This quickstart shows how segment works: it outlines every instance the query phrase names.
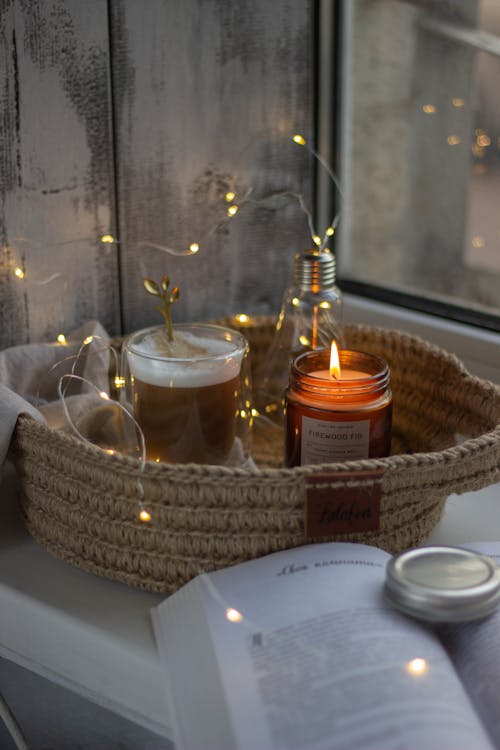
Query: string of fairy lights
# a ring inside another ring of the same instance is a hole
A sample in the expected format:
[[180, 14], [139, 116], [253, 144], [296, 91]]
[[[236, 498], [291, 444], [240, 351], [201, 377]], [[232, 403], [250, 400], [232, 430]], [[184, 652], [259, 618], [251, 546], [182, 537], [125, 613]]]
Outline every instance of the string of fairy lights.
[[[307, 219], [312, 241], [320, 251], [328, 249], [328, 243], [334, 235], [339, 219], [339, 213], [337, 213], [321, 237], [316, 230], [313, 223], [312, 213], [301, 193], [290, 191], [275, 191], [260, 198], [253, 197], [253, 189], [249, 188], [238, 197], [235, 187], [226, 191], [224, 198], [226, 204], [224, 220], [218, 220], [207, 233], [207, 237], [216, 232], [224, 223], [233, 219], [246, 204], [260, 205], [272, 199], [283, 198], [291, 198], [298, 202]], [[173, 256], [194, 256], [202, 249], [202, 244], [198, 241], [191, 242], [185, 247], [173, 247], [148, 240], [142, 240], [138, 242], [139, 261], [143, 275], [147, 275], [147, 271], [141, 260], [141, 252], [148, 250], [163, 252]], [[37, 278], [27, 272], [25, 265], [17, 260], [15, 256], [9, 261], [9, 265], [15, 278], [27, 287], [32, 286], [40, 287], [49, 285], [64, 276], [60, 271], [43, 278]], [[294, 134], [291, 139], [293, 143], [306, 149], [324, 168], [342, 197], [342, 192], [338, 179], [328, 164], [323, 158], [307, 141], [302, 134]], [[99, 241], [102, 245], [110, 247], [119, 244], [118, 239], [109, 233], [105, 233], [100, 236]], [[246, 313], [238, 313], [235, 317], [236, 322], [243, 324], [250, 324], [251, 320]], [[56, 337], [57, 344], [63, 345], [67, 344], [66, 333], [60, 332]], [[57, 243], [59, 245], [92, 240], [89, 238], [81, 238], [76, 240]], [[21, 243], [27, 242], [26, 238], [18, 238]]]
[[[339, 220], [339, 213], [334, 218], [321, 237], [314, 228], [312, 214], [301, 193], [290, 191], [276, 191], [257, 199], [253, 195], [253, 188], [248, 188], [239, 198], [235, 189], [228, 189], [224, 197], [226, 205], [224, 219], [217, 221], [207, 234], [209, 236], [219, 229], [225, 221], [231, 220], [247, 204], [259, 205], [277, 198], [292, 198], [297, 200], [308, 221], [312, 241], [321, 250], [326, 249], [329, 241], [333, 236]], [[190, 242], [186, 247], [173, 247], [145, 239], [139, 241], [137, 245], [139, 252], [149, 249], [156, 250], [174, 256], [191, 256], [197, 254], [202, 248], [202, 243], [198, 240]], [[28, 273], [24, 264], [14, 257], [9, 263], [12, 272], [16, 279], [23, 282], [27, 285], [40, 286], [48, 285], [64, 275], [60, 272], [56, 272], [45, 278], [36, 278]], [[342, 191], [338, 180], [328, 164], [318, 152], [311, 146], [301, 134], [295, 134], [292, 138], [293, 142], [299, 146], [304, 147], [324, 168], [342, 196]], [[118, 239], [108, 232], [99, 237], [99, 242], [103, 245], [108, 246], [120, 244]], [[92, 237], [55, 244], [70, 244], [83, 241], [92, 241]], [[24, 237], [13, 238], [13, 245], [16, 246], [16, 240], [22, 243], [27, 241]]]
[[[110, 403], [122, 413], [125, 419], [131, 420], [138, 439], [137, 454], [140, 475], [143, 471], [146, 463], [145, 442], [143, 432], [126, 404], [122, 402], [122, 392], [126, 385], [126, 379], [120, 371], [116, 350], [97, 336], [87, 336], [81, 343], [76, 354], [61, 359], [52, 369], [70, 361], [71, 365], [70, 371], [62, 375], [58, 382], [58, 393], [66, 420], [71, 429], [80, 440], [92, 444], [78, 428], [72, 418], [66, 402], [67, 391], [70, 384], [76, 382], [93, 392], [104, 402]], [[261, 205], [271, 200], [283, 198], [292, 199], [297, 201], [306, 217], [312, 241], [320, 251], [329, 249], [328, 244], [335, 232], [339, 219], [338, 212], [320, 237], [314, 226], [312, 213], [301, 193], [290, 191], [274, 191], [260, 198], [254, 197], [253, 189], [249, 188], [238, 196], [236, 188], [228, 186], [223, 198], [225, 203], [224, 218], [218, 220], [208, 232], [205, 239], [220, 229], [224, 223], [230, 221], [247, 205]], [[115, 361], [115, 373], [112, 383], [118, 395], [118, 400], [114, 399], [106, 392], [76, 372], [79, 363], [83, 357], [101, 352], [105, 349], [111, 353]], [[12, 253], [13, 257], [7, 262], [15, 278], [27, 286], [47, 286], [64, 276], [59, 271], [43, 278], [37, 278], [28, 272], [25, 265]], [[139, 255], [142, 251], [150, 250], [163, 252], [173, 256], [194, 256], [203, 249], [204, 244], [198, 239], [189, 243], [184, 247], [173, 247], [148, 240], [141, 240], [138, 244]], [[311, 147], [302, 135], [296, 133], [292, 138], [293, 143], [304, 148], [324, 167], [341, 195], [342, 193], [338, 180], [328, 164], [315, 149]], [[144, 505], [144, 489], [139, 475], [137, 482], [138, 519], [144, 523], [150, 523], [152, 519], [151, 512]], [[110, 233], [104, 233], [98, 238], [101, 244], [110, 248], [120, 242]], [[234, 316], [235, 323], [241, 326], [252, 325], [252, 318], [245, 313], [239, 313]], [[251, 420], [258, 415], [258, 411], [248, 402], [241, 416]], [[69, 343], [65, 333], [61, 332], [56, 337], [57, 344], [65, 348]], [[114, 448], [106, 447], [102, 449], [110, 456], [120, 451]], [[56, 244], [71, 244], [75, 242], [91, 241], [91, 237]], [[26, 238], [18, 238], [21, 244], [27, 242]]]
[[[311, 212], [302, 194], [291, 191], [276, 191], [256, 199], [252, 187], [239, 194], [235, 186], [229, 185], [223, 196], [223, 219], [219, 218], [205, 236], [205, 240], [225, 223], [230, 221], [247, 205], [261, 205], [270, 200], [280, 198], [289, 198], [297, 201], [307, 219], [311, 240], [319, 251], [330, 251], [329, 244], [334, 236], [340, 219], [340, 212], [336, 213], [326, 228], [321, 233], [316, 230]], [[99, 343], [97, 337], [87, 335], [74, 357], [61, 360], [74, 359], [70, 373], [62, 376], [59, 382], [59, 394], [68, 423], [79, 439], [89, 442], [73, 423], [65, 401], [67, 387], [71, 379], [78, 380], [95, 391], [102, 400], [112, 403], [134, 422], [139, 441], [138, 462], [142, 472], [146, 462], [143, 432], [130, 412], [120, 400], [112, 399], [108, 393], [99, 389], [90, 381], [76, 374], [76, 367], [82, 356], [90, 353], [90, 347]], [[40, 279], [28, 272], [25, 262], [19, 259], [12, 247], [4, 248], [8, 253], [7, 267], [17, 281], [27, 286], [46, 287], [65, 275], [58, 271]], [[141, 240], [138, 244], [139, 253], [148, 250], [158, 251], [173, 256], [194, 256], [206, 247], [203, 238], [197, 237], [183, 247], [173, 247], [148, 240]], [[307, 141], [303, 135], [296, 133], [291, 138], [294, 144], [305, 149], [325, 170], [342, 200], [343, 194], [339, 181], [328, 163]], [[491, 144], [491, 139], [484, 130], [476, 129], [472, 155], [480, 159]], [[140, 479], [137, 479], [138, 519], [148, 524], [152, 519], [151, 512], [144, 506], [144, 491]], [[116, 360], [115, 373], [112, 384], [119, 396], [127, 382], [118, 368], [116, 352], [106, 344]], [[119, 240], [111, 233], [104, 233], [97, 239], [103, 247], [111, 248], [119, 244]], [[252, 317], [243, 312], [234, 315], [234, 323], [244, 328], [252, 325]], [[436, 111], [436, 105], [424, 104], [422, 108], [424, 115], [433, 115]], [[55, 339], [60, 346], [66, 346], [69, 342], [62, 331]], [[246, 415], [251, 419], [260, 415], [249, 403]], [[455, 146], [462, 140], [453, 134], [448, 139], [448, 145]], [[92, 238], [81, 238], [56, 244], [63, 245], [92, 240]], [[454, 106], [463, 107], [463, 100], [456, 99]], [[106, 452], [111, 455], [118, 451], [112, 448], [105, 448]], [[19, 245], [28, 242], [27, 238], [19, 237]]]
[[[302, 194], [289, 191], [275, 192], [255, 200], [251, 187], [239, 197], [233, 186], [227, 190], [224, 197], [226, 204], [224, 221], [217, 221], [207, 236], [219, 229], [224, 222], [233, 218], [247, 204], [261, 204], [278, 197], [289, 197], [298, 201], [308, 221], [312, 242], [321, 250], [328, 249], [328, 244], [334, 235], [338, 224], [339, 214], [337, 214], [327, 227], [322, 236], [315, 230], [311, 213], [304, 200]], [[45, 286], [50, 284], [63, 276], [62, 272], [56, 272], [44, 278], [36, 278], [27, 270], [24, 262], [19, 259], [13, 249], [17, 244], [27, 242], [26, 238], [16, 236], [12, 241], [12, 247], [2, 249], [13, 253], [13, 258], [8, 260], [7, 266], [18, 281], [26, 285]], [[203, 243], [198, 239], [188, 243], [186, 247], [173, 247], [145, 239], [138, 242], [139, 252], [149, 249], [167, 253], [173, 256], [189, 256], [197, 254], [203, 247]], [[483, 160], [488, 151], [493, 145], [493, 139], [484, 128], [476, 128], [471, 147], [477, 173], [487, 171]], [[342, 191], [339, 181], [328, 163], [307, 141], [303, 135], [297, 133], [290, 138], [295, 144], [306, 149], [326, 171], [342, 198]], [[447, 137], [446, 141], [449, 146], [456, 147], [463, 143], [464, 137], [453, 131]], [[434, 116], [438, 111], [438, 106], [431, 102], [426, 102], [420, 107], [425, 116]], [[118, 239], [109, 233], [104, 233], [98, 240], [104, 246], [119, 245]], [[476, 233], [472, 238], [471, 243], [476, 250], [485, 247], [484, 237]], [[452, 101], [453, 107], [458, 110], [463, 109], [466, 105], [465, 99], [456, 96]], [[56, 245], [73, 244], [80, 241], [92, 241], [92, 237], [62, 242]], [[500, 135], [497, 139], [498, 148], [500, 148]]]
[[[138, 506], [137, 518], [144, 523], [149, 523], [152, 519], [151, 513], [145, 506], [145, 495], [141, 477], [144, 471], [146, 463], [146, 448], [144, 434], [128, 405], [110, 397], [108, 392], [98, 387], [89, 379], [77, 374], [76, 370], [83, 357], [91, 354], [110, 353], [114, 360], [114, 370], [115, 374], [112, 381], [115, 389], [119, 393], [126, 387], [126, 380], [120, 372], [119, 363], [119, 355], [114, 347], [97, 335], [88, 335], [82, 342], [76, 354], [60, 360], [50, 368], [49, 373], [64, 364], [71, 362], [70, 371], [59, 378], [57, 387], [65, 418], [67, 423], [75, 435], [83, 442], [94, 445], [81, 431], [75, 423], [68, 407], [66, 399], [69, 386], [75, 382], [88, 389], [96, 395], [99, 400], [106, 404], [112, 405], [122, 416], [126, 421], [130, 421], [133, 426], [134, 444], [132, 452], [138, 460], [139, 475], [136, 479], [136, 499]], [[116, 448], [106, 447], [102, 448], [106, 454], [111, 456], [118, 452], [123, 452], [123, 445], [120, 450]], [[58, 338], [58, 343], [64, 345], [68, 344], [66, 337], [61, 334]]]

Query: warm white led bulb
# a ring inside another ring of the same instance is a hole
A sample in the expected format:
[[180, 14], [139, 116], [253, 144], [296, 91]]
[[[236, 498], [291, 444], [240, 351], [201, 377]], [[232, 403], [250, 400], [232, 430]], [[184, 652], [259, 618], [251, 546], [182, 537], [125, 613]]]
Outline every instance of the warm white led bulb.
[[418, 657], [411, 660], [407, 663], [406, 668], [409, 673], [414, 676], [418, 676], [423, 675], [428, 671], [428, 665], [427, 661], [423, 658]]
[[250, 322], [250, 316], [244, 313], [240, 313], [235, 315], [235, 318], [237, 322], [241, 323], [245, 323]]
[[226, 618], [231, 622], [239, 622], [243, 619], [243, 615], [237, 610], [233, 608], [229, 608], [227, 609], [226, 610]]
[[476, 142], [479, 147], [483, 148], [487, 147], [491, 145], [491, 140], [490, 138], [487, 134], [483, 133], [479, 135], [478, 135], [476, 139]]

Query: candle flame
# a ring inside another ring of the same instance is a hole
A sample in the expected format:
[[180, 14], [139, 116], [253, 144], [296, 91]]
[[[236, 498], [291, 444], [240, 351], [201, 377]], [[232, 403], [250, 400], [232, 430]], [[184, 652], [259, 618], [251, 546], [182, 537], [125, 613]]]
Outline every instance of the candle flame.
[[339, 358], [338, 349], [335, 341], [333, 340], [331, 345], [330, 368], [330, 375], [332, 378], [341, 379], [341, 374]]

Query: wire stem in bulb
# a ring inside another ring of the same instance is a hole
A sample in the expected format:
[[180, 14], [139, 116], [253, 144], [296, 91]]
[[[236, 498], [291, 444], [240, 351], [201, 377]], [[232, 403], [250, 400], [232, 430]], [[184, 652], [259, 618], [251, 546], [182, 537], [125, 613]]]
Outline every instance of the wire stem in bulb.
[[312, 330], [312, 349], [316, 349], [318, 341], [318, 306], [314, 305], [313, 309]]

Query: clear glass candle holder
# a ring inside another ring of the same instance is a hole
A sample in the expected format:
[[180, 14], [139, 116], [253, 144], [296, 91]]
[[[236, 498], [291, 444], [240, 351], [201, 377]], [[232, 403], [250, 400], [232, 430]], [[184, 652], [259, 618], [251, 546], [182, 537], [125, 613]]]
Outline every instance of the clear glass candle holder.
[[234, 465], [243, 463], [248, 452], [252, 420], [250, 372], [248, 361], [248, 343], [242, 335], [234, 330], [216, 325], [201, 323], [188, 323], [173, 325], [174, 341], [169, 343], [165, 326], [156, 326], [133, 333], [124, 341], [122, 369], [125, 381], [125, 397], [144, 436], [147, 460], [159, 462]]

